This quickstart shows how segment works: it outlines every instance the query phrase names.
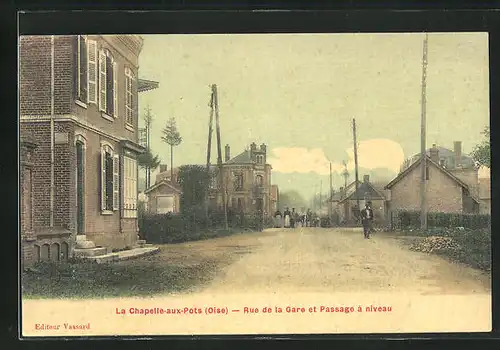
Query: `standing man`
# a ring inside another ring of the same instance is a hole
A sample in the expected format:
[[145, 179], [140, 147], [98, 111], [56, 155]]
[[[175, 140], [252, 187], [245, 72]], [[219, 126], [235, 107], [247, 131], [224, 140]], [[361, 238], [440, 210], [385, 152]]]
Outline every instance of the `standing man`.
[[371, 228], [373, 220], [373, 211], [371, 207], [371, 202], [369, 201], [365, 204], [365, 208], [361, 211], [361, 217], [363, 228], [364, 234], [364, 238], [369, 240], [370, 236]]

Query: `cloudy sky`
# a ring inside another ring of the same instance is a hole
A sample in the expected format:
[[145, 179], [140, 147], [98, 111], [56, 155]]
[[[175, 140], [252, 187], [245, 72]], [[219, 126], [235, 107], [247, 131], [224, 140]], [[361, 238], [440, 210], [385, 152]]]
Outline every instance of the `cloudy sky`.
[[[236, 35], [158, 35], [144, 36], [144, 46], [140, 59], [140, 74], [142, 78], [159, 81], [160, 89], [140, 94], [141, 116], [148, 105], [155, 117], [152, 135], [152, 149], [169, 164], [169, 148], [161, 142], [161, 131], [169, 117], [176, 118], [184, 142], [174, 150], [174, 165], [205, 162], [209, 114], [210, 84], [218, 85], [222, 143], [231, 145], [231, 153], [234, 157], [252, 142], [267, 144], [270, 153], [268, 159], [273, 168], [273, 182], [278, 184], [281, 190], [296, 189], [305, 196], [310, 196], [322, 186], [327, 189], [330, 161], [334, 172], [334, 187], [338, 188], [344, 182], [340, 175], [345, 160], [353, 178], [352, 119], [356, 118], [358, 135], [360, 176], [369, 173], [374, 181], [387, 181], [396, 175], [404, 158], [420, 152], [420, 106], [423, 34], [242, 34]], [[463, 152], [468, 153], [481, 139], [481, 131], [489, 122], [488, 38], [486, 33], [461, 33], [451, 34], [431, 33], [429, 37], [427, 101], [427, 143], [452, 148], [454, 140], [463, 141]], [[212, 153], [216, 162], [215, 141]]]

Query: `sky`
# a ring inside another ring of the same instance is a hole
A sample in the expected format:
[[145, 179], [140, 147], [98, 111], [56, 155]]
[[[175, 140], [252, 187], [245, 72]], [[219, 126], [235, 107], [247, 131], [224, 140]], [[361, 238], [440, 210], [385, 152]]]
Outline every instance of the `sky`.
[[[154, 117], [151, 139], [152, 150], [170, 165], [169, 147], [161, 141], [161, 131], [170, 117], [175, 117], [183, 141], [174, 151], [174, 166], [185, 164], [203, 164], [206, 160], [209, 113], [210, 85], [216, 83], [218, 88], [222, 147], [229, 143], [232, 156], [236, 156], [253, 142], [268, 145], [268, 162], [273, 166], [272, 181], [283, 191], [294, 189], [306, 197], [328, 187], [330, 161], [333, 169], [333, 187], [337, 189], [345, 183], [340, 175], [345, 161], [350, 174], [349, 181], [354, 179], [352, 119], [356, 120], [358, 151], [359, 177], [369, 173], [371, 181], [388, 182], [396, 175], [404, 159], [420, 151], [422, 56], [424, 35], [420, 33], [397, 34], [290, 34], [146, 35], [140, 59], [140, 78], [159, 81], [159, 89], [140, 94], [140, 115], [149, 106]], [[428, 44], [426, 139], [427, 146], [434, 144], [452, 149], [454, 141], [462, 141], [463, 153], [469, 153], [482, 139], [481, 131], [489, 124], [489, 90], [488, 37], [486, 33], [430, 33]], [[212, 162], [216, 162], [216, 145], [213, 141]]]

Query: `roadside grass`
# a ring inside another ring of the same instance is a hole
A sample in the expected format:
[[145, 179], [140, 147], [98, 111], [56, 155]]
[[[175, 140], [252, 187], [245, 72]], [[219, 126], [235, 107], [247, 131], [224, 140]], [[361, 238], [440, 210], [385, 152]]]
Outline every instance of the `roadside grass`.
[[227, 254], [227, 248], [217, 249], [215, 255], [207, 255], [202, 250], [193, 250], [184, 246], [184, 244], [198, 244], [202, 245], [221, 240], [228, 239], [234, 234], [249, 232], [244, 229], [218, 229], [194, 234], [182, 243], [165, 244], [158, 244], [160, 252], [150, 256], [118, 262], [113, 262], [100, 264], [88, 261], [71, 261], [63, 263], [51, 262], [36, 263], [33, 268], [23, 272], [21, 276], [21, 288], [23, 298], [68, 298], [73, 299], [127, 297], [148, 297], [160, 294], [179, 293], [191, 292], [211, 281], [221, 269], [231, 261], [231, 254]]
[[415, 229], [402, 231], [404, 235], [411, 236], [409, 244], [411, 250], [440, 255], [452, 261], [463, 263], [474, 268], [484, 271], [491, 271], [491, 229], [485, 229], [447, 228], [430, 228], [426, 231]]
[[21, 281], [22, 287], [22, 297], [27, 298], [70, 298], [74, 299], [89, 298], [134, 297], [148, 297], [153, 295], [180, 292], [187, 292], [210, 281], [218, 271], [219, 265], [215, 259], [211, 260], [207, 259], [188, 266], [184, 266], [180, 264], [167, 264], [156, 256], [151, 256], [144, 258], [112, 263], [98, 264], [94, 262], [42, 263], [37, 263], [31, 271], [23, 272]]

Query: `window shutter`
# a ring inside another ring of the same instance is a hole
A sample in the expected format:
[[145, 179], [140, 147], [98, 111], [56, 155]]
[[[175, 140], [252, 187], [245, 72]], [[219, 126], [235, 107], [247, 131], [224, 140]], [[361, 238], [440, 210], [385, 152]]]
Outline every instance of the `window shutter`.
[[88, 93], [88, 102], [96, 104], [97, 102], [97, 46], [96, 41], [92, 40], [88, 40], [88, 52], [87, 50], [88, 55], [87, 59], [88, 67], [87, 71], [88, 73], [88, 77], [87, 79], [88, 85], [87, 89]]
[[106, 101], [107, 103], [106, 94], [106, 56], [105, 52], [101, 50], [99, 53], [99, 109], [102, 111], [106, 111]]
[[81, 48], [80, 43], [80, 35], [76, 35], [74, 38], [74, 43], [76, 50], [74, 50], [75, 54], [74, 61], [75, 59], [75, 87], [74, 91], [75, 95], [73, 96], [77, 99], [80, 95], [80, 78], [81, 80], [80, 73], [81, 69], [80, 64], [81, 60], [80, 59], [81, 51], [80, 53]]
[[101, 202], [101, 210], [104, 211], [107, 209], [106, 206], [106, 153], [104, 149], [101, 149], [101, 180], [100, 184]]
[[114, 117], [117, 118], [118, 118], [118, 87], [117, 78], [118, 80], [117, 73], [117, 66], [116, 62], [113, 62], [113, 105]]
[[119, 167], [119, 155], [114, 155], [113, 160], [113, 209], [114, 211], [119, 210], [119, 172], [120, 174]]

